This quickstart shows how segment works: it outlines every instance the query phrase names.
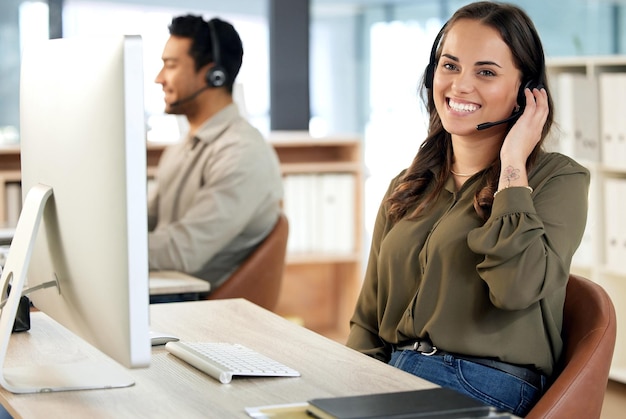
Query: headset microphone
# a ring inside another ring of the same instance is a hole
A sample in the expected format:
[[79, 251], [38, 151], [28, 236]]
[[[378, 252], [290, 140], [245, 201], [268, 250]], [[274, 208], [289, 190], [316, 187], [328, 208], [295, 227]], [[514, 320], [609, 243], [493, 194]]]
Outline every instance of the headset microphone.
[[176, 107], [188, 102], [194, 99], [201, 93], [209, 88], [211, 86], [205, 86], [203, 87], [192, 94], [186, 97], [179, 100], [175, 101], [170, 104], [170, 107]]
[[490, 128], [494, 126], [495, 126], [507, 123], [515, 120], [520, 116], [522, 112], [518, 111], [512, 115], [505, 119], [499, 121], [493, 122], [489, 122], [478, 124], [476, 128], [478, 130], [482, 130]]

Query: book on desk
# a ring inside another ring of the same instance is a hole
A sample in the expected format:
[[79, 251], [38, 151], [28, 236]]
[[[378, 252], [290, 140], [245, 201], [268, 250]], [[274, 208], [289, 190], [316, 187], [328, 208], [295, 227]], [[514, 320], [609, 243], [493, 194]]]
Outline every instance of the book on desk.
[[340, 397], [320, 398], [311, 399], [306, 403], [299, 403], [246, 409], [249, 416], [259, 419], [298, 418], [336, 419], [413, 418], [459, 419], [464, 418], [513, 418], [514, 416], [475, 400], [454, 390], [443, 388], [427, 389]]

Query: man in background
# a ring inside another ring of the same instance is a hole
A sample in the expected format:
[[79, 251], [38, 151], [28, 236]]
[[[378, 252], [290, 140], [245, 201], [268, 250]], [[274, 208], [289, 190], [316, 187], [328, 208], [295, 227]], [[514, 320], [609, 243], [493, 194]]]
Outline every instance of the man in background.
[[273, 148], [252, 125], [241, 116], [232, 96], [233, 84], [242, 63], [243, 49], [241, 40], [233, 25], [216, 18], [206, 22], [201, 16], [186, 15], [173, 18], [169, 28], [170, 36], [165, 45], [162, 56], [163, 66], [155, 81], [161, 85], [165, 94], [165, 113], [185, 116], [189, 124], [189, 130], [180, 143], [167, 147], [160, 160], [155, 183], [148, 200], [149, 232], [149, 270], [176, 270], [209, 281], [213, 290], [220, 286], [229, 276], [255, 249], [273, 228], [278, 218], [283, 191], [278, 158]]

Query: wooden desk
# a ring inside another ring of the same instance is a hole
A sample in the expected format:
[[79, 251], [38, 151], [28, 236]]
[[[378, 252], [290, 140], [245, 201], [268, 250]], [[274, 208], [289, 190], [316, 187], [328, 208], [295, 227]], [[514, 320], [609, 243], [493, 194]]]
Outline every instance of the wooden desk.
[[[137, 384], [129, 388], [40, 394], [13, 394], [0, 388], [0, 401], [15, 418], [145, 418], [248, 418], [243, 408], [248, 407], [307, 401], [313, 398], [386, 392], [435, 387], [435, 385], [354, 351], [342, 345], [286, 320], [245, 300], [236, 299], [150, 305], [151, 327], [160, 331], [172, 333], [187, 341], [220, 341], [240, 343], [272, 357], [299, 370], [302, 377], [286, 378], [237, 378], [230, 384], [224, 385], [171, 355], [162, 347], [154, 347], [150, 368], [131, 370]], [[32, 330], [27, 333], [13, 335], [9, 347], [7, 366], [38, 362], [45, 356], [53, 357], [59, 362], [68, 362], [85, 356], [92, 358], [102, 356], [90, 347], [86, 347], [43, 313], [32, 313]]]

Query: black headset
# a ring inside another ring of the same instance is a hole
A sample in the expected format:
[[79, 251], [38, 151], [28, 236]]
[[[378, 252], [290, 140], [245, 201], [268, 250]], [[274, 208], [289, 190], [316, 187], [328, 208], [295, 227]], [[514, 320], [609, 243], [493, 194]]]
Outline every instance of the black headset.
[[[424, 84], [427, 89], [432, 89], [433, 85], [434, 75], [437, 65], [436, 55], [439, 44], [449, 22], [446, 22], [440, 30], [435, 39], [431, 50], [429, 63], [425, 69]], [[515, 115], [520, 116], [525, 106], [526, 101], [525, 96], [525, 88], [533, 89], [534, 88], [542, 88], [543, 86], [540, 80], [536, 80], [530, 79], [520, 85], [517, 97], [517, 102], [520, 108], [515, 111]], [[541, 54], [541, 60], [540, 67], [543, 71], [544, 65], [545, 67], [543, 54]]]
[[220, 53], [219, 40], [217, 35], [217, 31], [212, 20], [207, 21], [208, 25], [212, 44], [213, 66], [207, 70], [205, 77], [208, 86], [217, 88], [225, 85], [228, 79], [227, 72], [221, 64]]
[[425, 77], [424, 84], [427, 89], [432, 89], [433, 85], [434, 75], [437, 65], [436, 60], [436, 55], [439, 44], [447, 26], [449, 22], [446, 22], [442, 27], [435, 38], [433, 45], [431, 49], [430, 57], [429, 62], [425, 70]]

